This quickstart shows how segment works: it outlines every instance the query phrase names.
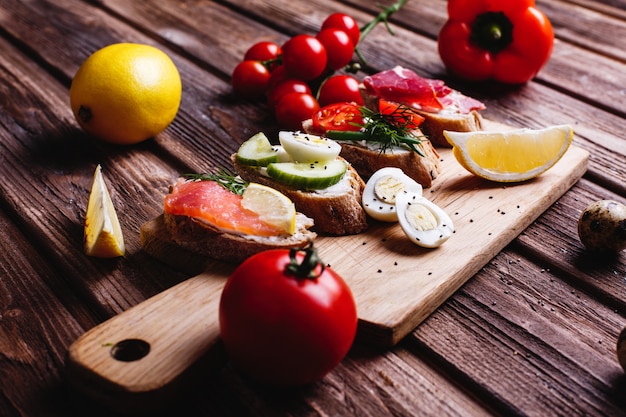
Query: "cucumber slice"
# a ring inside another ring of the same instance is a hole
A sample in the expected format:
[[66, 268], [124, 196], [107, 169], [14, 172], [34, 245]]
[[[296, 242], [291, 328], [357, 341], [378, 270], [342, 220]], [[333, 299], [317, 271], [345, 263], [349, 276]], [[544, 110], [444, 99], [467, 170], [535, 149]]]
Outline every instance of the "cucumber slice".
[[237, 161], [242, 164], [252, 166], [266, 166], [271, 163], [279, 161], [279, 155], [276, 149], [271, 144], [269, 140], [264, 133], [259, 132], [244, 142], [240, 147], [236, 156]]
[[347, 170], [347, 165], [345, 161], [337, 159], [324, 163], [309, 163], [287, 162], [272, 163], [267, 166], [267, 174], [276, 181], [300, 189], [324, 189], [339, 182]]

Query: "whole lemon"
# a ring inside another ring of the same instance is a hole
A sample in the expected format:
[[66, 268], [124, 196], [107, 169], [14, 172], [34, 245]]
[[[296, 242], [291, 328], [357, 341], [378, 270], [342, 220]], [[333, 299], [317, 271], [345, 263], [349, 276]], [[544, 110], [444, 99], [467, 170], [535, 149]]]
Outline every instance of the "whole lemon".
[[182, 85], [179, 73], [174, 63], [164, 52], [152, 46], [132, 43], [117, 43], [105, 47], [97, 51], [85, 60], [74, 77], [70, 89], [70, 101], [72, 110], [80, 126], [87, 132], [105, 141], [117, 144], [134, 144], [153, 137], [164, 130], [175, 118], [180, 104], [182, 89]]

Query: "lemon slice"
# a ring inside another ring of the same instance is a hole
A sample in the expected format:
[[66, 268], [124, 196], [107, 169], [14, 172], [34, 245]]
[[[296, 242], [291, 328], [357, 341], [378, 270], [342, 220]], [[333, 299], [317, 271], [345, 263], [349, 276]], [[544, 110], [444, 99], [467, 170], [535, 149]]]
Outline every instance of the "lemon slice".
[[538, 176], [553, 166], [564, 154], [570, 145], [573, 137], [573, 129], [568, 125], [557, 125], [539, 129], [518, 129], [501, 131], [458, 132], [444, 131], [444, 135], [453, 148], [453, 154], [462, 166], [475, 175], [495, 182], [515, 182], [524, 181]]
[[258, 214], [260, 220], [277, 227], [282, 232], [290, 235], [295, 233], [296, 225], [296, 213], [294, 204], [289, 198], [280, 192], [272, 188], [256, 183], [250, 183], [246, 188], [242, 195], [241, 205], [246, 209]]
[[84, 232], [84, 243], [85, 253], [90, 256], [105, 258], [109, 258], [123, 256], [125, 251], [124, 239], [118, 218], [109, 193], [105, 184], [100, 165], [98, 165], [95, 170], [93, 184], [91, 190], [86, 214]]

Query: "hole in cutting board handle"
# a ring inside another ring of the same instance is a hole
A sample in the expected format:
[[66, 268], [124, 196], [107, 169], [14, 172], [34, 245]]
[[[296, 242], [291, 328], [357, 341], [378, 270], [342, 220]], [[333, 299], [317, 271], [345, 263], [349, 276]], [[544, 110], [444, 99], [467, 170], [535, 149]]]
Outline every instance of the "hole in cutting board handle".
[[125, 339], [115, 344], [111, 349], [110, 353], [113, 358], [119, 361], [130, 362], [138, 360], [146, 356], [150, 350], [150, 344], [144, 340], [138, 339]]

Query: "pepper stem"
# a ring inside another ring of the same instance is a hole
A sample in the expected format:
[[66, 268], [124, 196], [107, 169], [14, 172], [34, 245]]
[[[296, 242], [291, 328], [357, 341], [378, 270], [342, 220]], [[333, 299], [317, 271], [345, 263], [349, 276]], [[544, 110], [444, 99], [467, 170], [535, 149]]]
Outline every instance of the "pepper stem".
[[[321, 275], [325, 268], [325, 267], [318, 255], [312, 241], [309, 241], [309, 245], [302, 249], [291, 248], [289, 253], [290, 259], [290, 263], [285, 267], [286, 271], [298, 278], [315, 279]], [[304, 257], [300, 263], [298, 259], [297, 252], [304, 252]]]
[[472, 25], [471, 34], [471, 41], [481, 48], [494, 53], [498, 53], [510, 45], [513, 41], [513, 24], [507, 16], [502, 12], [486, 12], [477, 16]]

